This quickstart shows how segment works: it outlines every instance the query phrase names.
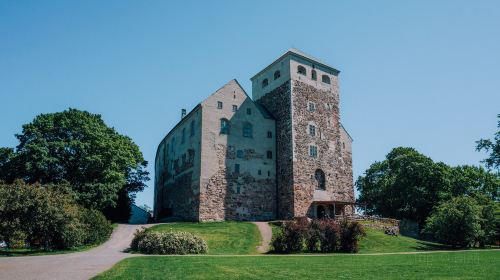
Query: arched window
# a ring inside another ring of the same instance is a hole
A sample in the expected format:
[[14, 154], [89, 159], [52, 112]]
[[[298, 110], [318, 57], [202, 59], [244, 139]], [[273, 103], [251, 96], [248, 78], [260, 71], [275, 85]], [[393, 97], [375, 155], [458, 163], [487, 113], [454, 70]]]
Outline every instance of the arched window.
[[262, 83], [262, 88], [266, 87], [268, 84], [268, 79], [267, 78], [263, 80]]
[[305, 67], [304, 67], [300, 65], [299, 65], [297, 69], [297, 73], [298, 73], [305, 76], [307, 75]]
[[324, 172], [320, 169], [318, 169], [315, 171], [316, 189], [325, 190], [325, 176]]
[[223, 117], [220, 121], [220, 134], [230, 134], [230, 124], [228, 120], [224, 118]]
[[280, 78], [281, 75], [279, 70], [278, 70], [274, 72], [274, 80], [278, 80], [276, 79]]
[[322, 82], [328, 84], [330, 84], [330, 77], [326, 75], [322, 75]]
[[243, 128], [243, 137], [252, 138], [253, 136], [253, 128], [252, 124], [247, 122], [248, 123], [244, 123]]
[[317, 75], [315, 70], [312, 70], [311, 75], [312, 80], [317, 80]]

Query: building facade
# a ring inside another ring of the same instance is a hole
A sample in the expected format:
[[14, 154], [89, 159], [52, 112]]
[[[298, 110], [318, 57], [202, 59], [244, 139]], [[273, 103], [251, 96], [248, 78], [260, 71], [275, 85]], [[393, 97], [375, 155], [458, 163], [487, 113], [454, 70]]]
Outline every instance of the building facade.
[[253, 99], [248, 96], [236, 80], [232, 80], [198, 105], [171, 130], [159, 145], [155, 162], [155, 218], [159, 220], [170, 217], [186, 220], [204, 221], [227, 220], [259, 220], [288, 219], [296, 217], [321, 217], [348, 214], [353, 212], [354, 195], [352, 169], [351, 138], [340, 123], [338, 77], [339, 71], [318, 60], [293, 48], [251, 78]]

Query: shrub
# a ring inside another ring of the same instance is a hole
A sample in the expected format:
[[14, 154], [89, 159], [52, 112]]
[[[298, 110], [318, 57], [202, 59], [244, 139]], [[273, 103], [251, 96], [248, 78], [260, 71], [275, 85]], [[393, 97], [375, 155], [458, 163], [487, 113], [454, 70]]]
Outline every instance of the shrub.
[[358, 245], [359, 241], [362, 237], [367, 236], [363, 226], [359, 222], [355, 221], [350, 221], [344, 220], [341, 225], [341, 251], [348, 253], [355, 253], [359, 251], [359, 247]]
[[80, 219], [84, 227], [86, 233], [84, 241], [85, 244], [99, 244], [109, 239], [113, 229], [111, 224], [101, 212], [94, 209], [88, 209], [84, 208], [80, 216]]
[[279, 230], [272, 239], [272, 247], [274, 252], [279, 253], [288, 253], [305, 251], [310, 252], [335, 252], [339, 251], [348, 252], [358, 252], [358, 242], [361, 237], [365, 236], [365, 231], [361, 224], [355, 221], [351, 222], [345, 221], [341, 223], [332, 219], [321, 219], [305, 223], [301, 220], [284, 222]]
[[146, 254], [175, 254], [179, 255], [190, 254], [202, 254], [207, 253], [208, 249], [206, 242], [201, 238], [188, 232], [154, 232], [143, 229], [141, 230], [137, 230], [130, 246], [132, 250]]
[[46, 250], [55, 249], [64, 249], [77, 247], [88, 244], [94, 244], [104, 241], [108, 236], [112, 228], [100, 212], [83, 208], [77, 204], [67, 190], [66, 185], [43, 185], [37, 184], [29, 185], [17, 180], [13, 185], [0, 184], [0, 230], [2, 237], [10, 248], [18, 247], [42, 248]]
[[324, 252], [334, 252], [338, 251], [339, 245], [340, 226], [339, 225], [335, 220], [331, 219], [326, 219], [321, 221], [322, 225], [323, 224], [322, 228], [324, 232], [324, 239], [321, 243], [321, 251]]
[[304, 249], [304, 244], [306, 240], [306, 236], [308, 231], [308, 223], [295, 221], [288, 221], [283, 223], [281, 227], [279, 232], [273, 238], [271, 243], [274, 251], [278, 253], [286, 253], [299, 252]]
[[474, 246], [477, 240], [479, 240], [484, 237], [484, 230], [481, 229], [481, 208], [473, 198], [462, 196], [464, 197], [457, 197], [447, 202], [440, 204], [426, 221], [424, 232], [432, 235], [439, 242], [457, 247], [463, 247]]

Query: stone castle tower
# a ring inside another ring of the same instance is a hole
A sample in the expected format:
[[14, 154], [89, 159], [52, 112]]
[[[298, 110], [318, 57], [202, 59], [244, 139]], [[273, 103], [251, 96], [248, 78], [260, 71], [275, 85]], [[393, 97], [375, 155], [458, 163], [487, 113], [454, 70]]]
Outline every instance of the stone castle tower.
[[182, 118], [160, 143], [157, 150], [155, 162], [155, 210], [155, 220], [172, 219], [203, 221], [232, 220], [263, 220], [284, 219], [307, 216], [311, 218], [349, 214], [353, 212], [354, 198], [351, 155], [351, 138], [340, 123], [338, 75], [339, 71], [324, 63], [295, 49], [291, 49], [251, 78], [253, 99], [248, 96], [237, 80], [232, 80], [201, 102], [187, 114], [183, 111]]
[[339, 94], [338, 77], [339, 71], [314, 58], [295, 49], [291, 49], [252, 78], [252, 86], [253, 100], [267, 109], [276, 118], [276, 138], [277, 170], [276, 174], [277, 186], [277, 217], [283, 219], [305, 216], [315, 217], [339, 215], [352, 213], [354, 200], [351, 147], [352, 139], [340, 123], [339, 108]]

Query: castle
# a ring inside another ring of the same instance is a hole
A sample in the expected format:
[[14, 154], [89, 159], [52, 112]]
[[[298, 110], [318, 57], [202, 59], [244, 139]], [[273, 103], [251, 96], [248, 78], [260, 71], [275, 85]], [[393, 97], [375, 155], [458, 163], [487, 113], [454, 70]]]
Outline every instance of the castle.
[[168, 217], [197, 221], [290, 219], [296, 217], [329, 217], [354, 213], [354, 196], [351, 147], [352, 139], [341, 124], [339, 114], [339, 101], [338, 70], [296, 49], [290, 49], [276, 60], [252, 77], [252, 99], [248, 95], [236, 80], [232, 80], [199, 104], [187, 114], [183, 109], [182, 119], [166, 136], [158, 146], [155, 162], [155, 182], [154, 215], [158, 221]]

